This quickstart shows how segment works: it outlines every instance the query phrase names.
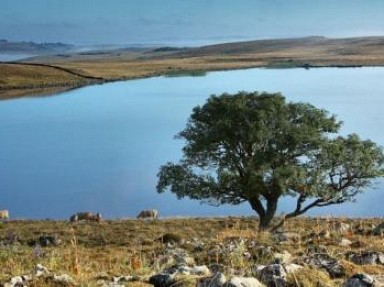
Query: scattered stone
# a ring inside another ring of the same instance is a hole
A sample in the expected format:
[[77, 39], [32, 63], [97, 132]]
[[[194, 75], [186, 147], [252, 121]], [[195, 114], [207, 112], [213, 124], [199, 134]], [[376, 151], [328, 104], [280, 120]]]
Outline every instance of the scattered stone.
[[197, 279], [196, 287], [220, 287], [224, 286], [225, 282], [226, 282], [226, 278], [224, 274], [220, 272], [219, 272], [214, 275], [210, 277], [206, 277]]
[[171, 233], [166, 233], [158, 238], [157, 240], [164, 244], [178, 244], [180, 243], [182, 239], [181, 239], [180, 235], [175, 234]]
[[215, 274], [218, 273], [224, 273], [224, 272], [226, 268], [227, 267], [222, 264], [214, 263], [209, 265], [209, 270], [210, 268], [211, 273]]
[[363, 265], [372, 265], [377, 264], [384, 265], [384, 253], [380, 252], [372, 251], [365, 251], [357, 253], [351, 252], [347, 255], [348, 259], [356, 264]]
[[129, 282], [136, 281], [136, 278], [133, 276], [116, 276], [112, 278], [114, 284], [115, 283], [120, 283]]
[[372, 233], [374, 234], [372, 235], [377, 235], [381, 236], [384, 235], [384, 222], [383, 222], [373, 229]]
[[177, 286], [176, 281], [174, 275], [170, 274], [159, 273], [159, 274], [154, 275], [149, 278], [149, 283], [153, 285], [155, 286], [153, 287], [170, 287]]
[[285, 270], [287, 274], [290, 273], [294, 273], [299, 270], [303, 268], [303, 266], [297, 264], [291, 263], [289, 264], [284, 266]]
[[309, 254], [328, 254], [328, 250], [326, 246], [322, 245], [309, 245], [307, 248]]
[[210, 275], [211, 271], [209, 269], [206, 265], [196, 266], [190, 267], [184, 264], [180, 264], [178, 265], [174, 265], [168, 268], [164, 269], [162, 273], [176, 275], [176, 274], [187, 275], [207, 276]]
[[300, 241], [301, 237], [300, 234], [292, 232], [275, 232], [277, 233], [273, 234], [273, 237], [276, 241], [281, 242], [291, 241], [296, 242]]
[[75, 285], [75, 282], [73, 278], [67, 274], [55, 275], [54, 273], [53, 278], [53, 282], [57, 284], [59, 283], [61, 287], [63, 285], [66, 286], [70, 286]]
[[384, 275], [375, 275], [374, 277], [373, 275], [374, 283], [374, 287], [384, 287]]
[[339, 233], [341, 234], [346, 232], [350, 230], [351, 228], [349, 224], [341, 222], [336, 222], [335, 224], [334, 222], [333, 229], [335, 230]]
[[59, 275], [49, 272], [47, 268], [40, 264], [37, 264], [34, 269], [32, 274], [30, 274], [19, 276], [12, 277], [9, 282], [4, 283], [2, 286], [7, 287], [17, 287], [30, 286], [29, 282], [36, 278], [43, 278], [46, 282], [50, 282], [56, 286], [72, 286], [76, 285], [75, 281], [67, 274], [63, 274]]
[[341, 246], [347, 247], [352, 245], [352, 242], [350, 240], [343, 238], [342, 238], [339, 244]]
[[227, 281], [224, 285], [224, 287], [263, 287], [262, 283], [258, 280], [256, 278], [250, 277], [232, 277], [231, 279]]
[[292, 256], [288, 251], [284, 250], [283, 253], [274, 253], [274, 260], [276, 264], [287, 264], [291, 262], [292, 260]]
[[326, 254], [322, 253], [324, 254], [314, 254], [308, 257], [301, 258], [297, 259], [295, 263], [301, 263], [302, 260], [302, 262], [312, 266], [324, 269], [330, 276], [332, 278], [339, 278], [344, 276], [345, 274], [345, 270], [343, 266], [341, 265], [339, 261]]
[[40, 276], [51, 274], [50, 273], [47, 268], [40, 264], [37, 264], [35, 267], [34, 271], [34, 275], [37, 277], [41, 277]]
[[281, 264], [272, 264], [263, 268], [260, 272], [260, 280], [268, 287], [285, 287], [286, 285], [286, 272]]
[[61, 241], [57, 236], [43, 235], [38, 238], [38, 243], [39, 241], [40, 246], [44, 247], [51, 246], [57, 246], [61, 244]]
[[358, 273], [351, 276], [342, 286], [343, 287], [369, 287], [373, 286], [374, 279], [370, 276], [366, 274], [362, 273]]

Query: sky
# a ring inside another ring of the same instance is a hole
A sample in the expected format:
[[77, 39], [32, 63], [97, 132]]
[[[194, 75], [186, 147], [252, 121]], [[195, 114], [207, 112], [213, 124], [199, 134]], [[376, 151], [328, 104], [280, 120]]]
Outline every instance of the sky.
[[198, 45], [215, 43], [258, 39], [314, 36], [341, 37], [384, 35], [384, 1], [380, 0], [0, 0], [0, 38], [15, 41], [56, 42], [85, 45], [96, 44], [143, 44]]

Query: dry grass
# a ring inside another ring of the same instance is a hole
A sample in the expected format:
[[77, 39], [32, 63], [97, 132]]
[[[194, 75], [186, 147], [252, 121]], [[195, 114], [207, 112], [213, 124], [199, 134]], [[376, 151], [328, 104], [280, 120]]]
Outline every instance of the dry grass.
[[[104, 221], [100, 224], [94, 223], [81, 223], [74, 226], [70, 222], [58, 221], [12, 221], [0, 223], [0, 263], [1, 267], [0, 282], [13, 276], [27, 273], [39, 262], [55, 273], [68, 273], [84, 286], [93, 286], [98, 275], [106, 273], [110, 275], [138, 275], [147, 276], [163, 269], [162, 260], [165, 255], [166, 246], [160, 238], [165, 234], [176, 234], [175, 238], [180, 238], [179, 246], [185, 249], [195, 260], [197, 264], [206, 264], [219, 263], [224, 265], [230, 270], [243, 270], [244, 274], [250, 274], [254, 264], [265, 264], [272, 261], [271, 256], [265, 255], [258, 246], [270, 246], [273, 252], [289, 251], [294, 257], [306, 254], [310, 245], [325, 245], [331, 255], [339, 259], [346, 270], [346, 277], [357, 272], [365, 272], [371, 274], [384, 274], [384, 265], [358, 266], [344, 258], [346, 252], [352, 250], [356, 252], [367, 250], [384, 251], [383, 238], [368, 234], [372, 224], [379, 223], [380, 219], [361, 220], [339, 219], [298, 219], [287, 222], [285, 229], [300, 233], [301, 240], [278, 243], [267, 233], [256, 232], [257, 222], [254, 218], [191, 218], [189, 219], [165, 219], [153, 221], [129, 220]], [[300, 282], [299, 286], [315, 286], [318, 281], [322, 282], [321, 286], [333, 286], [342, 279], [332, 280], [320, 271], [306, 268], [288, 280], [293, 287], [296, 279]], [[30, 246], [31, 242], [43, 235], [56, 236], [62, 240], [62, 244], [55, 247]], [[351, 225], [351, 230], [340, 234], [333, 227], [336, 221], [344, 221]], [[353, 242], [360, 241], [365, 247], [343, 247], [339, 246], [340, 238], [347, 238]], [[223, 245], [235, 243], [234, 249], [227, 253], [222, 252]], [[316, 236], [316, 234], [323, 234], [327, 229], [330, 234], [326, 237]], [[252, 258], [246, 258], [242, 255], [248, 251], [252, 254]], [[256, 242], [256, 247], [250, 247], [249, 242]], [[198, 241], [202, 244], [200, 248], [196, 248]]]

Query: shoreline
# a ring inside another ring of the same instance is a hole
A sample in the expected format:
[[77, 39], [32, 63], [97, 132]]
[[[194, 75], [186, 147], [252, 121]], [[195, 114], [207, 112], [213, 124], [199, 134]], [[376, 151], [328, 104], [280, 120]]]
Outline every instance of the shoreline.
[[230, 67], [199, 69], [200, 70], [189, 69], [173, 71], [160, 71], [149, 73], [145, 75], [108, 78], [97, 77], [82, 75], [71, 70], [59, 66], [34, 63], [0, 62], [0, 69], [2, 65], [12, 65], [50, 68], [62, 71], [84, 79], [84, 81], [80, 81], [74, 84], [66, 82], [60, 83], [50, 82], [45, 82], [42, 84], [25, 84], [23, 83], [16, 85], [4, 87], [0, 86], [0, 100], [12, 99], [25, 97], [44, 96], [59, 94], [67, 91], [95, 85], [102, 85], [115, 82], [136, 80], [157, 77], [171, 77], [194, 76], [205, 76], [205, 73], [255, 69], [304, 69], [308, 70], [313, 69], [330, 69], [334, 68], [341, 69], [364, 68], [380, 68], [384, 67], [384, 64], [368, 65], [342, 64], [318, 65], [311, 64], [309, 65], [298, 65], [286, 66], [277, 64], [269, 65], [253, 65], [245, 67]]
[[[177, 49], [162, 48], [133, 50], [103, 50], [87, 53], [77, 53], [42, 55], [10, 62], [6, 61], [0, 62], [0, 99], [9, 98], [15, 98], [28, 95], [27, 89], [32, 90], [46, 88], [73, 88], [105, 83], [146, 78], [160, 76], [175, 76], [187, 74], [201, 75], [208, 72], [255, 68], [277, 69], [298, 68], [310, 69], [329, 68], [384, 67], [384, 37], [337, 38], [311, 37], [284, 39], [276, 39], [226, 43], [193, 48]], [[24, 93], [9, 95], [12, 90], [24, 90]]]

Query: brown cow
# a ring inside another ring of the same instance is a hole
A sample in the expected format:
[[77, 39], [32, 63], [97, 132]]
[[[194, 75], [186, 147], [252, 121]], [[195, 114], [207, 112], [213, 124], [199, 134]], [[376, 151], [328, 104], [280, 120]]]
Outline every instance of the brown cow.
[[93, 221], [100, 222], [102, 217], [100, 213], [97, 213], [96, 215], [90, 212], [78, 212], [70, 217], [70, 221], [73, 222], [81, 221], [82, 220], [89, 221]]
[[1, 210], [0, 213], [0, 220], [3, 219], [9, 219], [9, 211], [7, 210]]
[[158, 216], [158, 210], [154, 209], [150, 210], [144, 210], [139, 213], [137, 217], [137, 218], [146, 219], [146, 218], [151, 219], [156, 219]]

